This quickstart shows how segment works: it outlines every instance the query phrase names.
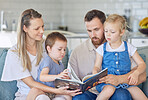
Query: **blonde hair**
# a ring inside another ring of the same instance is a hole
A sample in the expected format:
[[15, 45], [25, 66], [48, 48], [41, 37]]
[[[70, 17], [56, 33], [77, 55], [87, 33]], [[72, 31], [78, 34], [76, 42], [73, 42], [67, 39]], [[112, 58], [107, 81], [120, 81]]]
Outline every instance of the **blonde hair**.
[[104, 24], [105, 25], [107, 23], [117, 23], [118, 22], [120, 29], [120, 31], [125, 30], [126, 30], [127, 23], [125, 18], [124, 17], [117, 14], [112, 14], [110, 15], [109, 15]]
[[[30, 20], [36, 18], [41, 18], [42, 16], [41, 14], [36, 11], [32, 9], [28, 9], [26, 10], [21, 14], [18, 24], [17, 31], [18, 35], [17, 40], [17, 49], [16, 51], [18, 52], [20, 59], [21, 57], [21, 61], [24, 71], [27, 69], [30, 71], [32, 70], [32, 65], [29, 57], [27, 53], [26, 44], [26, 34], [24, 30], [23, 29], [24, 24], [27, 28], [28, 27], [30, 26]], [[37, 60], [36, 65], [38, 65], [41, 60], [43, 51], [42, 44], [43, 41], [36, 41], [37, 53]]]

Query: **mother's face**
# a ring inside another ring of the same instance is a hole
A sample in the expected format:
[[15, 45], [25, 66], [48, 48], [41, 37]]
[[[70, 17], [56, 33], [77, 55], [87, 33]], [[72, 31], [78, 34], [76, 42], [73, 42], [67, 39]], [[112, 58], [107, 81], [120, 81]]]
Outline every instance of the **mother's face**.
[[30, 26], [28, 27], [25, 26], [25, 24], [23, 28], [26, 33], [26, 38], [28, 39], [35, 40], [39, 41], [43, 39], [42, 38], [44, 30], [44, 24], [42, 18], [34, 18], [30, 20]]

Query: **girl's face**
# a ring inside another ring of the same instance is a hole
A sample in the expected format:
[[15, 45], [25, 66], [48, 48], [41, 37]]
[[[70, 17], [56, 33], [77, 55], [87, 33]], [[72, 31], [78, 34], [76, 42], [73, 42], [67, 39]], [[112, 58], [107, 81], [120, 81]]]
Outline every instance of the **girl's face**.
[[106, 22], [104, 28], [104, 32], [106, 40], [110, 43], [120, 43], [121, 41], [122, 35], [124, 34], [123, 30], [121, 33], [120, 29], [119, 24], [118, 25], [116, 21], [116, 23], [110, 23]]
[[36, 41], [37, 40], [38, 41], [42, 40], [42, 38], [44, 30], [44, 24], [42, 18], [33, 18], [35, 19], [31, 19], [30, 22], [30, 26], [28, 27], [25, 26], [25, 24], [23, 28], [26, 33], [26, 36], [27, 40]]
[[67, 42], [65, 41], [60, 40], [56, 40], [55, 44], [51, 47], [47, 46], [48, 53], [51, 58], [57, 63], [58, 63], [58, 61], [62, 60], [64, 58], [67, 46]]

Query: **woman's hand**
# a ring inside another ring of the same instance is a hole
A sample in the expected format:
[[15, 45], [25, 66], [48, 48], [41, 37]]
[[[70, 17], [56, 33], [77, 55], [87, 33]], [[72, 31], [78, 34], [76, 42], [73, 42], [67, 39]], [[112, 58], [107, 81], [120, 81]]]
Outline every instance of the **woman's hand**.
[[66, 95], [74, 96], [82, 93], [81, 91], [80, 93], [80, 89], [74, 90], [66, 90], [70, 87], [61, 87], [56, 90], [60, 93], [57, 94]]

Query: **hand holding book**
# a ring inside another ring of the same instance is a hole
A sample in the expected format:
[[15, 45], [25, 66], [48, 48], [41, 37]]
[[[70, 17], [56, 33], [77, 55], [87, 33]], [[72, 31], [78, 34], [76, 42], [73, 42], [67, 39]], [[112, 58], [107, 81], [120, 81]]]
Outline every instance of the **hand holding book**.
[[86, 91], [95, 86], [98, 84], [99, 79], [105, 76], [107, 76], [107, 71], [109, 70], [105, 69], [96, 74], [90, 75], [85, 76], [81, 82], [80, 80], [75, 73], [71, 66], [69, 65], [67, 69], [68, 69], [69, 73], [69, 75], [71, 79], [65, 79], [57, 78], [55, 81], [55, 87], [60, 88], [58, 87], [69, 86], [69, 89], [72, 90], [80, 89], [82, 92]]

